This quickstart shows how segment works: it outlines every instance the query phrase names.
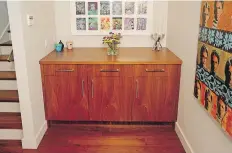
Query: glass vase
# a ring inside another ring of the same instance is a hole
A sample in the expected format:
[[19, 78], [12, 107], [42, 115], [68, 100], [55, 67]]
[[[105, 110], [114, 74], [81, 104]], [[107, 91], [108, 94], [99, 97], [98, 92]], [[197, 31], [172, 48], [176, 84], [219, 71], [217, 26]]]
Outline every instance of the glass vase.
[[118, 56], [118, 49], [114, 49], [108, 48], [107, 51], [107, 55], [111, 56], [110, 55], [116, 56], [117, 54]]

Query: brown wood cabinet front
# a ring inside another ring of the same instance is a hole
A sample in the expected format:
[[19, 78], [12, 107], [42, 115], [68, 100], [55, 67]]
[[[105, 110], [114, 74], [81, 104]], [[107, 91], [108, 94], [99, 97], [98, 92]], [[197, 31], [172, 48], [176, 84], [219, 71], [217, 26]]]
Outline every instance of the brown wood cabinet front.
[[88, 98], [87, 87], [87, 76], [83, 74], [85, 68], [80, 66], [72, 65], [59, 65], [55, 66], [47, 66], [44, 70], [44, 78], [43, 76], [44, 84], [45, 105], [46, 107], [46, 116], [47, 120], [77, 120], [82, 121], [89, 120]]
[[95, 65], [62, 65], [53, 66], [45, 65], [42, 67], [43, 73], [43, 86], [45, 98], [46, 116], [48, 120], [55, 120], [96, 121], [148, 121], [171, 122], [176, 121], [177, 115], [177, 107], [179, 92], [180, 65], [116, 65], [112, 64], [106, 65], [97, 64]]
[[131, 103], [132, 95], [130, 94], [124, 94], [127, 93], [130, 89], [131, 91], [131, 87], [127, 85], [128, 81], [132, 83], [132, 78], [131, 80], [127, 79], [129, 77], [125, 77], [125, 72], [127, 68], [127, 66], [114, 65], [95, 65], [90, 68], [89, 78], [88, 76], [89, 84], [89, 90], [90, 116], [91, 120], [96, 121], [131, 121]]
[[179, 81], [180, 67], [177, 65], [143, 65], [145, 66], [138, 65], [135, 69], [136, 73], [135, 82], [136, 86], [135, 87], [136, 94], [135, 98], [133, 102], [132, 111], [132, 121], [150, 121], [167, 122], [171, 122], [176, 121], [177, 113], [177, 107], [179, 91]]

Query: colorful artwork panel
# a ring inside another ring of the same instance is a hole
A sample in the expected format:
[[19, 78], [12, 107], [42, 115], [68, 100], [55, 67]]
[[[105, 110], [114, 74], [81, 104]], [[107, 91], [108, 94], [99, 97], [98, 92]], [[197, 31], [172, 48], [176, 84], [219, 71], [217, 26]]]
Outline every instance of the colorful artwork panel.
[[224, 131], [232, 137], [232, 10], [232, 1], [203, 1], [201, 6], [200, 25], [199, 29], [198, 50], [196, 66], [196, 75], [194, 89], [194, 95], [198, 100], [203, 107], [209, 114], [212, 118], [216, 120]]
[[88, 15], [98, 15], [98, 3], [96, 2], [88, 2]]
[[88, 26], [89, 29], [87, 30], [98, 30], [98, 18], [93, 17], [89, 17], [88, 22], [89, 28]]
[[130, 15], [134, 14], [135, 8], [135, 2], [125, 2], [125, 13], [126, 15]]
[[135, 27], [134, 22], [134, 18], [125, 18], [124, 23], [124, 30], [134, 30], [134, 25]]
[[86, 18], [76, 18], [76, 29], [79, 30], [86, 30]]
[[120, 1], [115, 1], [111, 4], [114, 5], [112, 7], [112, 11], [113, 15], [122, 15], [122, 2]]
[[102, 17], [101, 20], [101, 30], [110, 30], [110, 18], [108, 17]]
[[137, 18], [137, 30], [146, 30], [147, 20], [146, 18]]
[[110, 15], [110, 2], [108, 1], [100, 1], [100, 15]]
[[147, 14], [147, 1], [140, 1], [142, 2], [138, 2], [138, 14]]
[[204, 67], [204, 69], [205, 69], [213, 75], [218, 77], [222, 79], [223, 80], [225, 80], [225, 67], [226, 61], [230, 58], [231, 54], [229, 53], [212, 46], [209, 45], [205, 43], [199, 42], [198, 45], [198, 54], [199, 52], [197, 59], [197, 63], [200, 67]]
[[78, 2], [74, 3], [76, 4], [76, 15], [85, 15], [85, 1], [80, 1], [82, 2]]
[[208, 27], [208, 28], [224, 30], [228, 31], [232, 31], [232, 27], [231, 20], [232, 13], [231, 9], [232, 7], [232, 3], [229, 1], [205, 1], [203, 2], [202, 3], [201, 8], [200, 25], [203, 27]]
[[113, 17], [112, 19], [113, 21], [113, 25], [112, 23], [113, 30], [121, 30], [122, 28], [122, 17]]

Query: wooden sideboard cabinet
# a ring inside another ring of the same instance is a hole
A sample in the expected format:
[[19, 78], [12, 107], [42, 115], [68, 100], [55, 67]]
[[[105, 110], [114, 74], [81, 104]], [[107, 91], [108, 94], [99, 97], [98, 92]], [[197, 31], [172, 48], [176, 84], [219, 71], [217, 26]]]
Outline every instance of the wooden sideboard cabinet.
[[131, 121], [166, 122], [175, 122], [177, 118], [177, 113], [179, 92], [180, 72], [182, 63], [180, 59], [167, 49], [157, 52], [152, 51], [151, 48], [121, 48], [119, 56], [112, 57], [106, 55], [105, 49], [99, 48], [76, 48], [71, 51], [66, 50], [60, 53], [54, 51], [45, 57], [40, 61], [44, 96], [46, 119], [49, 120], [72, 121]]

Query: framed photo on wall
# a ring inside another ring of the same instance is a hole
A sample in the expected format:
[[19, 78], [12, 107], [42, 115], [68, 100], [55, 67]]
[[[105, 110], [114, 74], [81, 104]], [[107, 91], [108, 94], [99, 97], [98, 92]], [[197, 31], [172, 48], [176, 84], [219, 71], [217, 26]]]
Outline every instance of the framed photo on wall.
[[70, 1], [71, 23], [71, 31], [73, 35], [107, 35], [110, 31], [119, 33], [119, 32], [123, 35], [149, 35], [153, 33], [153, 1], [145, 0], [76, 0], [74, 1]]

